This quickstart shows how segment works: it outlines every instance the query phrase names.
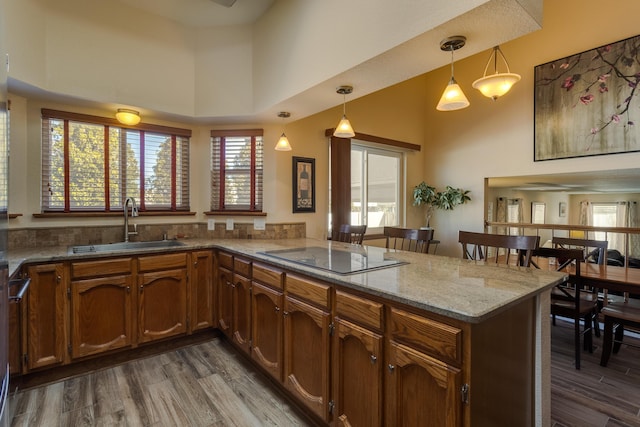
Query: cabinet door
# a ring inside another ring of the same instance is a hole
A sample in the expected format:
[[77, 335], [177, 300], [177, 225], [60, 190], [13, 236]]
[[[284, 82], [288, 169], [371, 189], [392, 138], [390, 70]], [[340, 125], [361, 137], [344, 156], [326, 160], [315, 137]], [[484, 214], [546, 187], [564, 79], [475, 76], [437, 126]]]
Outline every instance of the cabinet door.
[[262, 366], [275, 378], [279, 381], [282, 382], [283, 332], [282, 306], [283, 300], [283, 292], [252, 282], [252, 349], [251, 354], [253, 359]]
[[251, 281], [245, 277], [234, 274], [234, 282], [232, 287], [233, 301], [232, 341], [236, 344], [243, 350], [249, 354], [250, 349], [251, 329]]
[[202, 329], [209, 328], [214, 326], [213, 299], [213, 259], [211, 251], [199, 251], [191, 253], [191, 261], [190, 298], [190, 323], [189, 321], [190, 332]]
[[336, 317], [335, 322], [332, 368], [333, 378], [333, 388], [334, 410], [337, 426], [382, 426], [382, 404], [383, 362], [382, 354], [383, 340], [381, 335]]
[[115, 349], [127, 347], [132, 344], [132, 316], [131, 289], [133, 282], [132, 275], [121, 275], [116, 276], [73, 281], [71, 285], [72, 293], [71, 307], [72, 357], [77, 358]]
[[28, 292], [27, 337], [27, 369], [34, 369], [63, 363], [65, 359], [65, 354], [67, 343], [65, 327], [67, 317], [65, 315], [67, 307], [66, 287], [63, 264], [47, 264], [28, 267], [28, 273], [31, 278], [31, 284]]
[[231, 271], [226, 268], [220, 267], [219, 266], [217, 279], [216, 281], [217, 285], [218, 305], [216, 310], [218, 314], [218, 327], [224, 334], [230, 337], [232, 332], [231, 328], [233, 312], [233, 276]]
[[391, 341], [389, 347], [387, 374], [386, 406], [387, 414], [386, 425], [409, 426], [457, 427], [461, 425], [461, 374], [459, 370], [418, 351]]
[[328, 397], [329, 393], [329, 348], [330, 338], [329, 334], [330, 314], [325, 311], [291, 297], [287, 296], [285, 300], [284, 323], [284, 370], [285, 386], [295, 395], [311, 410], [324, 420], [329, 421]]
[[145, 342], [186, 333], [186, 269], [180, 269], [143, 273], [138, 274], [139, 297], [138, 308], [139, 342]]

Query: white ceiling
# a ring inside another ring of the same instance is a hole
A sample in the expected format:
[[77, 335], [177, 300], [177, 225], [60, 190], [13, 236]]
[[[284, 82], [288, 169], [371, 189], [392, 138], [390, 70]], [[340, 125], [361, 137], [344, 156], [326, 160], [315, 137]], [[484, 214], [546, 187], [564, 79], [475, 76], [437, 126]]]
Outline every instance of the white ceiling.
[[224, 26], [233, 25], [252, 24], [269, 9], [275, 0], [237, 0], [233, 6], [227, 7], [218, 4], [213, 0], [118, 0], [123, 4], [174, 20], [186, 26], [199, 27]]
[[605, 193], [640, 193], [640, 169], [621, 169], [617, 170], [590, 172], [580, 172], [561, 174], [552, 174], [487, 178], [488, 186], [492, 188], [506, 188], [523, 191], [545, 191], [562, 192], [570, 194]]

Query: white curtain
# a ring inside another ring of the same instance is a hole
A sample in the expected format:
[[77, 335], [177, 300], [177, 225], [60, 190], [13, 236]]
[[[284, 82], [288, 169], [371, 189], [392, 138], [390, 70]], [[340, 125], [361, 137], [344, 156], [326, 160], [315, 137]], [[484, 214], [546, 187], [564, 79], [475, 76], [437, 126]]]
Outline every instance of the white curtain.
[[579, 223], [581, 225], [591, 225], [593, 221], [592, 220], [592, 216], [593, 218], [591, 204], [588, 200], [584, 200], [580, 202], [580, 206]]
[[[640, 223], [638, 217], [638, 204], [634, 201], [630, 201], [628, 204], [628, 227], [636, 228], [640, 227]], [[640, 234], [629, 234], [629, 257], [640, 258]]]

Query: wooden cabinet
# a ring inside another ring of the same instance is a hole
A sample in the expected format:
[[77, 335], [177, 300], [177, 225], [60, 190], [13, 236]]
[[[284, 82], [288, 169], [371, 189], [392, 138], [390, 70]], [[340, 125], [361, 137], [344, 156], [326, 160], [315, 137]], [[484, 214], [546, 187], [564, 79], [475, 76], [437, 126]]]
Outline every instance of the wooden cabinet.
[[71, 354], [73, 358], [77, 358], [131, 346], [133, 342], [133, 332], [134, 306], [132, 302], [132, 288], [134, 284], [131, 272], [132, 258], [124, 258], [71, 263]]
[[137, 277], [138, 293], [138, 336], [140, 342], [146, 342], [178, 335], [186, 333], [187, 313], [187, 253], [173, 253], [164, 255], [144, 256], [138, 258], [138, 273]]
[[382, 426], [384, 358], [383, 351], [383, 304], [342, 292], [336, 291], [336, 316], [334, 320], [335, 329], [333, 335], [333, 351], [331, 364], [333, 379], [332, 397], [334, 405], [334, 423], [339, 426]]
[[291, 275], [287, 275], [285, 279], [284, 328], [284, 377], [285, 387], [291, 391], [299, 400], [325, 422], [329, 422], [329, 385], [330, 313], [330, 299], [331, 287], [308, 279]]
[[246, 260], [234, 257], [234, 267], [232, 293], [232, 341], [240, 348], [247, 353], [250, 353], [251, 326], [251, 262]]
[[220, 251], [217, 255], [218, 269], [216, 278], [217, 306], [217, 326], [227, 337], [231, 337], [232, 333], [231, 327], [233, 314], [233, 256]]
[[462, 331], [449, 325], [392, 308], [390, 323], [390, 338], [387, 357], [387, 370], [385, 401], [386, 417], [386, 425], [410, 425], [455, 427], [462, 425], [462, 402], [465, 397], [466, 390], [462, 385], [462, 371], [453, 365], [456, 360], [461, 361], [461, 341]]
[[254, 264], [253, 269], [251, 314], [252, 328], [252, 338], [251, 355], [253, 359], [275, 378], [281, 382], [282, 378], [283, 343], [283, 319], [282, 315], [283, 299], [283, 272], [260, 264]]
[[26, 332], [26, 351], [24, 355], [26, 368], [31, 370], [61, 364], [65, 361], [67, 349], [67, 283], [64, 272], [64, 267], [62, 263], [54, 263], [32, 266], [28, 267], [27, 272], [31, 280], [27, 301]]
[[214, 300], [213, 275], [213, 259], [211, 251], [204, 250], [191, 252], [191, 265], [189, 303], [190, 311], [189, 328], [189, 332], [214, 327], [214, 315], [213, 304]]

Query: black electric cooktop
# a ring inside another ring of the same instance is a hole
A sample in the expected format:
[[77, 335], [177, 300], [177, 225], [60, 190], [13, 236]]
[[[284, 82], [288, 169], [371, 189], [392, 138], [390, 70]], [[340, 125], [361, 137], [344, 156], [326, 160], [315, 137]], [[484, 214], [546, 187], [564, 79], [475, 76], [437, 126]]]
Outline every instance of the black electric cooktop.
[[340, 249], [320, 247], [307, 247], [259, 252], [262, 254], [307, 266], [324, 270], [343, 275], [360, 273], [382, 268], [397, 266], [408, 263], [390, 258], [388, 250], [383, 248], [354, 246], [353, 248], [340, 248]]

